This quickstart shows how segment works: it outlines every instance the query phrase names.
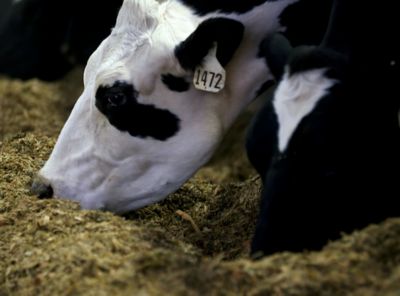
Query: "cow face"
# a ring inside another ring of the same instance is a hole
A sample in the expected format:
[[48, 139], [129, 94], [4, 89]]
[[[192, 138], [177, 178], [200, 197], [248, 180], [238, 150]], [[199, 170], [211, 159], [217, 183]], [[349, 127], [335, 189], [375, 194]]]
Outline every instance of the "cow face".
[[217, 49], [216, 56], [222, 66], [227, 65], [241, 42], [244, 28], [242, 24], [234, 20], [222, 18], [202, 19], [192, 14], [190, 10], [179, 2], [168, 2], [162, 3], [146, 0], [125, 0], [111, 34], [92, 55], [87, 64], [84, 75], [84, 89], [62, 131], [49, 159], [38, 175], [38, 179], [33, 186], [41, 195], [49, 195], [54, 192], [55, 196], [79, 201], [83, 208], [105, 209], [120, 213], [135, 209], [162, 199], [169, 193], [175, 190], [209, 159], [229, 123], [226, 114], [228, 93], [234, 91], [228, 86], [216, 94], [195, 89], [192, 84], [194, 71], [214, 45]]

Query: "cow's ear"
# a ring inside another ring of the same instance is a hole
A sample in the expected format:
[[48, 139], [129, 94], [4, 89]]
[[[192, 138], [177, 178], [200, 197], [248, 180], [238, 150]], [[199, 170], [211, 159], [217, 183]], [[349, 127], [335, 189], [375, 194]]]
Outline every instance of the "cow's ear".
[[289, 41], [286, 37], [279, 33], [275, 33], [263, 40], [260, 45], [260, 49], [259, 56], [265, 58], [267, 64], [276, 80], [280, 80], [284, 72], [284, 68], [293, 49]]
[[192, 34], [175, 48], [175, 54], [181, 66], [187, 70], [194, 70], [199, 65], [200, 65], [203, 59], [216, 42], [217, 45], [217, 51], [216, 56], [221, 65], [224, 66], [229, 62], [240, 44], [243, 37], [244, 29], [243, 24], [235, 20], [226, 18], [212, 18], [202, 22]]

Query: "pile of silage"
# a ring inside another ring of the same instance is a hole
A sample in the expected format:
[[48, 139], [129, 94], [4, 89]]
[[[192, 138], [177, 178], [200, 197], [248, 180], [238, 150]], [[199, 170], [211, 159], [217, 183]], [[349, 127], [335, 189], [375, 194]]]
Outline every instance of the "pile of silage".
[[247, 162], [240, 144], [243, 134], [237, 130], [238, 139], [230, 138], [226, 147], [236, 147], [232, 152], [223, 147], [215, 159], [177, 192], [162, 202], [122, 217], [99, 211], [82, 211], [76, 203], [62, 200], [40, 200], [29, 194], [29, 184], [36, 171], [43, 164], [55, 143], [55, 139], [73, 103], [66, 98], [77, 92], [67, 84], [77, 80], [70, 78], [63, 82], [48, 84], [33, 80], [27, 82], [0, 80], [1, 155], [0, 160], [0, 295], [246, 295], [398, 295], [400, 288], [400, 219], [391, 219], [379, 225], [372, 226], [330, 244], [323, 251], [297, 254], [282, 253], [254, 262], [246, 258], [256, 218], [260, 181], [254, 175]]

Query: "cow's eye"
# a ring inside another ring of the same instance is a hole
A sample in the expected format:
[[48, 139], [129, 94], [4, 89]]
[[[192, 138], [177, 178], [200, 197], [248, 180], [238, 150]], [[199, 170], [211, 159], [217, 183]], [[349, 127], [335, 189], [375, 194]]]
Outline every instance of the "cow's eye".
[[115, 107], [124, 105], [127, 101], [127, 98], [125, 94], [123, 93], [116, 93], [116, 94], [109, 95], [107, 99], [110, 106], [114, 106]]
[[113, 110], [116, 108], [124, 106], [128, 104], [131, 104], [135, 102], [138, 95], [138, 93], [131, 84], [125, 82], [117, 81], [111, 86], [99, 86], [96, 93], [96, 106], [101, 110], [99, 111]]

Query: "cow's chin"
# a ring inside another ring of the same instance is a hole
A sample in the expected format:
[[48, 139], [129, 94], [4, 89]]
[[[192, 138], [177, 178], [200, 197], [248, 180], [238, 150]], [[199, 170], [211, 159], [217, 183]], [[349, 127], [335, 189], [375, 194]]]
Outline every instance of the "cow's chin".
[[69, 160], [68, 164], [61, 166], [54, 166], [58, 163], [57, 159], [50, 158], [39, 174], [42, 179], [52, 186], [55, 198], [69, 199], [79, 202], [83, 209], [98, 209], [110, 211], [121, 214], [130, 211], [155, 203], [163, 199], [176, 190], [195, 173], [198, 168], [210, 157], [213, 148], [200, 159], [192, 157], [191, 161], [186, 163], [179, 159], [166, 159], [165, 161], [146, 159], [142, 157], [132, 157], [119, 161], [118, 165], [114, 166], [107, 165], [103, 160], [83, 157]]
[[[61, 180], [62, 176], [59, 177], [54, 175], [50, 178], [48, 178], [44, 169], [43, 177], [51, 180], [54, 192], [56, 198], [67, 199], [79, 202], [82, 209], [91, 209], [111, 211], [120, 214], [128, 212], [157, 202], [165, 198], [169, 194], [178, 189], [189, 176], [174, 180], [160, 176], [152, 176], [151, 171], [141, 175], [138, 179], [134, 180], [126, 178], [118, 179], [118, 177], [109, 175], [102, 184], [93, 184], [84, 180]], [[70, 184], [75, 184], [75, 187], [71, 187]], [[92, 179], [93, 175], [86, 178]]]

